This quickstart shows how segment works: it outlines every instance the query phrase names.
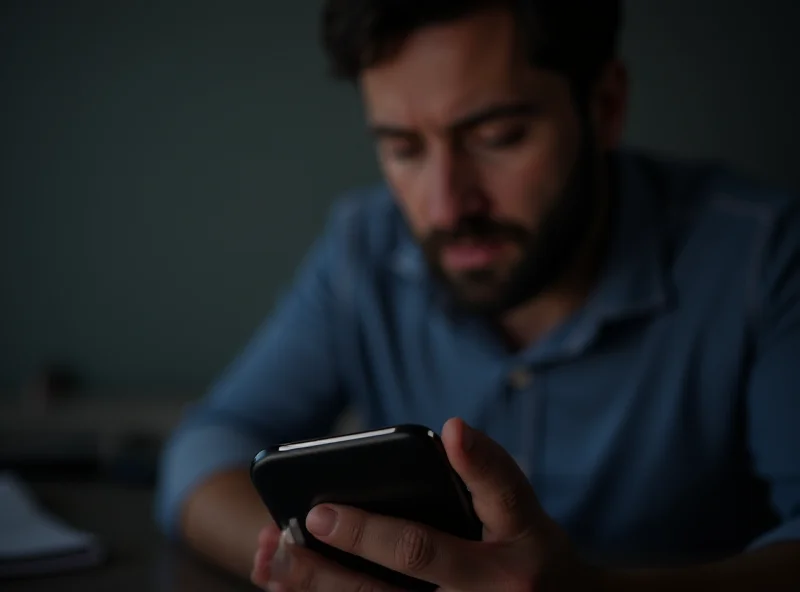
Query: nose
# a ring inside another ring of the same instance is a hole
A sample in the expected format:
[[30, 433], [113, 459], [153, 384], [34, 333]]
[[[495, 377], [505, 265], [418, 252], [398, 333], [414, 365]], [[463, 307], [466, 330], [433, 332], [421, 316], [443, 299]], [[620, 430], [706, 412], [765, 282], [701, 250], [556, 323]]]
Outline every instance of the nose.
[[481, 213], [487, 206], [487, 202], [482, 193], [476, 169], [467, 155], [463, 155], [452, 149], [443, 149], [434, 153], [428, 162], [427, 180], [428, 194], [427, 198], [429, 223], [435, 228], [448, 229], [455, 227], [461, 218]]

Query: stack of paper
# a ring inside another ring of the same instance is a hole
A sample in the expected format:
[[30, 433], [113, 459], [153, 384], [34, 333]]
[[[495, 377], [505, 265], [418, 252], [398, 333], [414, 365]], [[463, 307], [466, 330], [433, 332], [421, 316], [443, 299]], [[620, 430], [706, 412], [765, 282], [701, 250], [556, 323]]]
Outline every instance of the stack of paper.
[[97, 565], [103, 561], [105, 553], [100, 543], [93, 535], [73, 529], [39, 508], [21, 481], [12, 474], [0, 473], [0, 577], [20, 577], [60, 572]]

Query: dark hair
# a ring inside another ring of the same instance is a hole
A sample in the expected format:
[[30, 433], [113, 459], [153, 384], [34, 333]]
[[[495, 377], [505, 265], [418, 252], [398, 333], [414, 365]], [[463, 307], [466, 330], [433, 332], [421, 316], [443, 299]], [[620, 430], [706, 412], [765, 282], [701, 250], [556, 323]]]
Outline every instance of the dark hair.
[[615, 56], [622, 17], [621, 0], [326, 0], [322, 20], [322, 37], [334, 77], [355, 82], [362, 71], [390, 57], [408, 35], [422, 26], [455, 20], [485, 8], [498, 6], [510, 9], [514, 16], [531, 64], [563, 73], [577, 89], [591, 85], [604, 65]]

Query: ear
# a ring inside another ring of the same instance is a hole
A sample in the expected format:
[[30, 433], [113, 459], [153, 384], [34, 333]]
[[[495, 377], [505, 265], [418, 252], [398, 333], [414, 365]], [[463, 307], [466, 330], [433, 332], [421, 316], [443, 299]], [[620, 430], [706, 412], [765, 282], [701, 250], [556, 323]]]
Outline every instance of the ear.
[[591, 100], [591, 110], [598, 143], [601, 150], [609, 150], [617, 147], [621, 141], [627, 116], [629, 89], [628, 74], [625, 66], [620, 60], [613, 60], [604, 67], [595, 85]]

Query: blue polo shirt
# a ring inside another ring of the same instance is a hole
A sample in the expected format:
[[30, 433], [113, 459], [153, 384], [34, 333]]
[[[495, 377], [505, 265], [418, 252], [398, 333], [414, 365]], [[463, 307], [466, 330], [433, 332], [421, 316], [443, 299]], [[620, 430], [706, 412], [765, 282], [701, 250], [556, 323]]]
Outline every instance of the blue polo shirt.
[[714, 558], [779, 541], [800, 539], [800, 205], [793, 195], [767, 188], [711, 164], [671, 161], [641, 152], [622, 151], [614, 157], [621, 185], [610, 253], [601, 278], [585, 306], [555, 330], [523, 351], [510, 351], [482, 319], [462, 315], [445, 304], [386, 187], [350, 194], [334, 210], [327, 228], [302, 265], [288, 294], [205, 398], [190, 410], [163, 452], [157, 514], [164, 531], [177, 537], [180, 506], [192, 489], [215, 471], [248, 466], [255, 453], [270, 444], [324, 435], [345, 408], [356, 408], [366, 428], [416, 422], [438, 430], [451, 416], [460, 416], [501, 443], [525, 470], [544, 508], [587, 554], [611, 561], [652, 563]]

